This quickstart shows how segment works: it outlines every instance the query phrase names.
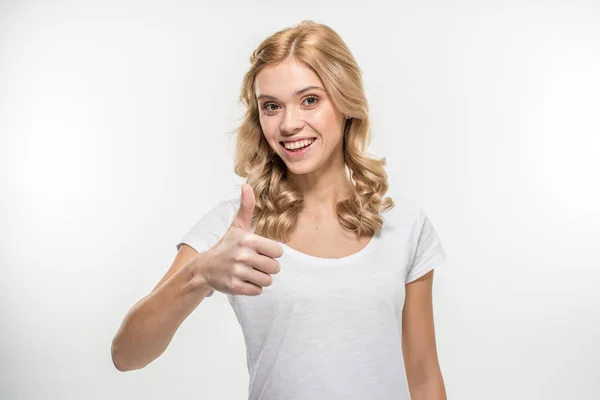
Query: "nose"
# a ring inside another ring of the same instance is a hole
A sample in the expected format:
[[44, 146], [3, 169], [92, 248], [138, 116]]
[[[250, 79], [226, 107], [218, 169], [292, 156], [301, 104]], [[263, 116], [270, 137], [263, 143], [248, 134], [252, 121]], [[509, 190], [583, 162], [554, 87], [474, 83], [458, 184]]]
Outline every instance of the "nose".
[[280, 125], [280, 130], [282, 134], [292, 135], [296, 133], [302, 129], [304, 125], [304, 123], [301, 118], [298, 117], [293, 109], [287, 109], [283, 114], [283, 118]]

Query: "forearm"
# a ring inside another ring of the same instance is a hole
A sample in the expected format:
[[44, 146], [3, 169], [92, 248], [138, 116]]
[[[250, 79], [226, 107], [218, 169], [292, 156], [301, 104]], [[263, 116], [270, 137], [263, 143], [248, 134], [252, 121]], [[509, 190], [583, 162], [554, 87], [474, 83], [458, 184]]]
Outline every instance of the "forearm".
[[411, 400], [447, 400], [444, 382], [441, 374], [437, 374], [421, 382], [410, 383], [408, 384], [410, 392]]
[[121, 371], [125, 371], [143, 368], [163, 353], [171, 341], [174, 334], [182, 323], [208, 294], [210, 290], [202, 279], [189, 264], [183, 267], [161, 286], [134, 305], [125, 317], [113, 340], [111, 350], [114, 366]]

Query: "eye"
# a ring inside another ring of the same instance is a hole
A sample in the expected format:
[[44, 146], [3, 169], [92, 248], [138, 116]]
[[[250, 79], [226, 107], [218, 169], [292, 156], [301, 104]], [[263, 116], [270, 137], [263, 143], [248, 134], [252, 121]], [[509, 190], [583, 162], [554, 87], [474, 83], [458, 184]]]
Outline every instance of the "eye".
[[315, 101], [307, 105], [311, 106], [316, 105], [318, 101], [318, 97], [313, 95], [309, 96], [307, 96], [304, 100], [304, 101], [309, 100], [313, 100]]
[[274, 106], [278, 106], [274, 103], [266, 103], [263, 105], [263, 109], [267, 111], [276, 111], [273, 109], [268, 107], [272, 105]]
[[[308, 106], [315, 106], [318, 102], [318, 97], [313, 95], [311, 95], [304, 98], [303, 103], [304, 103]], [[262, 109], [266, 111], [267, 112], [272, 112], [277, 111], [277, 110], [279, 106], [275, 103], [270, 102], [263, 104]], [[310, 102], [306, 103], [307, 99]]]

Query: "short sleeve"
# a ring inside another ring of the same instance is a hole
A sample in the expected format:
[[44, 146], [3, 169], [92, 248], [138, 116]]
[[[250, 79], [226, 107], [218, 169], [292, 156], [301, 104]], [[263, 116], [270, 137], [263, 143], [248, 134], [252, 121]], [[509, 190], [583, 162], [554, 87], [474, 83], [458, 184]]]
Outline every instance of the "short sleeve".
[[[222, 200], [205, 213], [180, 240], [176, 247], [178, 252], [183, 243], [195, 249], [199, 253], [207, 250], [217, 243], [227, 230], [234, 218], [234, 206], [230, 200]], [[207, 297], [213, 296], [214, 290], [211, 290]]]
[[415, 234], [418, 239], [416, 241], [416, 247], [413, 259], [411, 264], [407, 271], [405, 283], [407, 284], [417, 279], [437, 267], [445, 263], [446, 259], [446, 254], [439, 237], [432, 223], [422, 210], [420, 210], [419, 217]]

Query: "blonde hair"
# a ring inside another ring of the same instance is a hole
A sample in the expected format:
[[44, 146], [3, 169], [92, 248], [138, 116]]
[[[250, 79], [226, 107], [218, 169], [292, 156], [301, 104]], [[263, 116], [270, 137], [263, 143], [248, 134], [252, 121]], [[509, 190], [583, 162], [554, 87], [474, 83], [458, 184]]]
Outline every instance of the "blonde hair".
[[383, 197], [388, 189], [387, 175], [385, 171], [386, 159], [375, 159], [367, 155], [366, 148], [371, 141], [368, 105], [362, 82], [362, 73], [356, 61], [343, 40], [333, 29], [325, 25], [305, 20], [299, 24], [279, 31], [267, 38], [255, 49], [250, 58], [251, 67], [244, 76], [240, 99], [247, 109], [240, 125], [237, 129], [234, 169], [238, 176], [246, 178], [255, 195], [255, 205], [251, 224], [258, 235], [285, 242], [294, 228], [303, 205], [303, 195], [286, 181], [287, 167], [266, 141], [259, 121], [259, 110], [254, 85], [257, 74], [266, 64], [276, 64], [290, 58], [300, 61], [313, 69], [323, 82], [327, 93], [338, 110], [351, 118], [347, 120], [344, 132], [344, 159], [351, 186], [349, 192], [336, 206], [338, 220], [345, 229], [356, 232], [357, 236], [379, 234], [384, 219], [378, 214], [395, 206], [391, 197]]

